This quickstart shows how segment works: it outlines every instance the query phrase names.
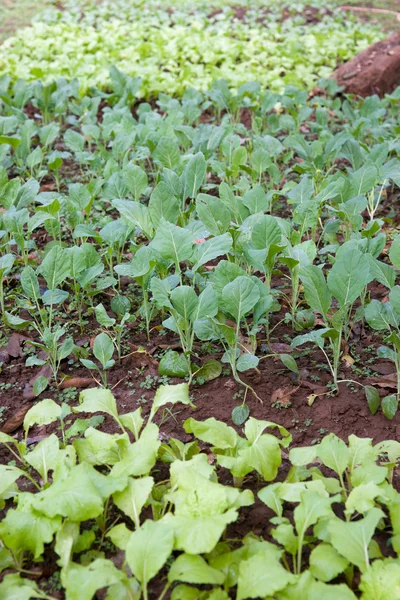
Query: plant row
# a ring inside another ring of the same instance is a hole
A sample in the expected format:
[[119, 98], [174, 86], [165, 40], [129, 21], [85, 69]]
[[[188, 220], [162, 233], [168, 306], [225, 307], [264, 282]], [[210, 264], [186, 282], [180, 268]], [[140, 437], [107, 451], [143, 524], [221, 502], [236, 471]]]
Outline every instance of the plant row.
[[[352, 600], [359, 591], [363, 600], [395, 599], [399, 597], [400, 565], [398, 558], [400, 533], [398, 521], [399, 494], [392, 485], [393, 472], [400, 456], [400, 443], [391, 441], [374, 445], [371, 439], [351, 435], [347, 444], [332, 434], [325, 437], [319, 445], [289, 450], [290, 469], [285, 479], [277, 478], [284, 452], [292, 439], [287, 430], [271, 422], [249, 418], [242, 434], [212, 418], [200, 422], [190, 417], [184, 424], [186, 432], [193, 435], [193, 441], [185, 444], [174, 438], [163, 444], [159, 440], [160, 429], [153, 421], [156, 412], [166, 404], [189, 403], [188, 385], [162, 386], [157, 390], [148, 419], [144, 420], [140, 410], [120, 415], [111, 391], [97, 388], [83, 392], [73, 412], [79, 415], [103, 413], [120, 429], [117, 433], [106, 433], [95, 428], [102, 418], [94, 415], [67, 425], [72, 410], [47, 398], [31, 408], [24, 419], [24, 442], [0, 433], [0, 441], [16, 460], [1, 467], [0, 501], [6, 513], [0, 524], [2, 582], [0, 586], [0, 598], [38, 598], [52, 600], [50, 581], [40, 577], [40, 564], [52, 550], [58, 564], [52, 579], [70, 600], [90, 600], [99, 589], [108, 588], [107, 599], [164, 598], [168, 592], [173, 600], [206, 599], [227, 600], [236, 589], [236, 599], [259, 598], [282, 600], [305, 598]], [[258, 478], [257, 495], [265, 509], [265, 531], [270, 541], [249, 531], [242, 539], [230, 538], [229, 530], [243, 511], [249, 517], [255, 502], [253, 492], [246, 488], [246, 480], [255, 473]], [[58, 423], [59, 437], [55, 432], [30, 449], [28, 433], [33, 425]], [[160, 461], [169, 469], [160, 478]], [[226, 471], [233, 478], [234, 486], [226, 484]], [[155, 580], [162, 584], [157, 593], [152, 586]], [[31, 570], [39, 582], [28, 577]], [[200, 452], [199, 442], [207, 447]]]
[[240, 4], [231, 8], [219, 2], [208, 3], [188, 2], [172, 7], [155, 2], [134, 2], [124, 0], [117, 2], [89, 2], [82, 11], [81, 2], [68, 3], [64, 10], [49, 10], [29, 28], [24, 29], [5, 41], [0, 49], [0, 70], [12, 77], [28, 80], [41, 79], [47, 82], [59, 77], [70, 79], [78, 76], [82, 92], [93, 86], [107, 88], [110, 83], [108, 72], [111, 65], [116, 64], [121, 71], [141, 79], [140, 94], [147, 98], [164, 92], [182, 95], [188, 86], [195, 85], [197, 89], [206, 90], [215, 79], [225, 78], [233, 89], [255, 79], [266, 87], [280, 92], [288, 83], [311, 89], [321, 77], [328, 76], [339, 62], [344, 62], [384, 36], [376, 27], [352, 20], [340, 12], [328, 14], [320, 1], [312, 10], [316, 22], [307, 23], [307, 2], [303, 1], [285, 10], [274, 3], [266, 8], [260, 2], [251, 7]]

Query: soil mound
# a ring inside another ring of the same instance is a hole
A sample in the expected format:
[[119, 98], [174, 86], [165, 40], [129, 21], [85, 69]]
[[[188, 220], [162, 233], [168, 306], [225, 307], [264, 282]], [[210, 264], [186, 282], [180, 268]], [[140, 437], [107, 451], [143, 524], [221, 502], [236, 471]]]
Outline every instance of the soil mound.
[[387, 93], [391, 93], [396, 87], [400, 85], [400, 32], [395, 32], [383, 40], [372, 45], [356, 56], [348, 62], [341, 65], [334, 71], [332, 75], [337, 81], [339, 85], [344, 86], [346, 93], [351, 93], [365, 97], [374, 94], [381, 96]]

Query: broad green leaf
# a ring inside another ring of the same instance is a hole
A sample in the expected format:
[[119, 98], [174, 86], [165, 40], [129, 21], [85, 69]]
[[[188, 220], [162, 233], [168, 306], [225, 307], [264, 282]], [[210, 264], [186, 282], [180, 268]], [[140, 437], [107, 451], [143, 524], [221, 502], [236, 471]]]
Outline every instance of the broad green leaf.
[[321, 518], [329, 518], [333, 516], [331, 505], [335, 500], [334, 496], [330, 498], [325, 497], [314, 491], [304, 491], [301, 495], [301, 501], [294, 511], [294, 519], [297, 533], [300, 539], [303, 539], [306, 532], [309, 527], [316, 524]]
[[13, 266], [14, 262], [14, 256], [11, 254], [6, 254], [0, 257], [0, 276], [2, 277], [10, 272]]
[[370, 254], [365, 254], [368, 260], [370, 272], [370, 279], [377, 281], [386, 287], [390, 289], [394, 286], [396, 277], [396, 272], [391, 266], [379, 261]]
[[92, 600], [93, 597], [97, 590], [110, 586], [123, 579], [124, 575], [110, 560], [99, 558], [86, 566], [73, 562], [69, 563], [68, 568], [62, 571], [61, 576], [61, 581], [65, 589], [68, 600]]
[[58, 516], [62, 516], [71, 520], [79, 522], [99, 516], [103, 510], [103, 500], [102, 496], [88, 475], [88, 469], [95, 469], [89, 465], [82, 464], [73, 467], [68, 476], [64, 479], [55, 481], [48, 489], [35, 495], [33, 502], [34, 508], [50, 518]]
[[267, 486], [261, 489], [257, 494], [261, 501], [265, 504], [272, 510], [273, 510], [278, 517], [282, 517], [283, 513], [283, 506], [282, 501], [279, 495], [279, 489], [282, 483], [275, 483]]
[[337, 259], [331, 270], [329, 272], [327, 280], [329, 290], [338, 301], [341, 306], [354, 303], [363, 291], [369, 280], [369, 267], [368, 260], [365, 255], [352, 246], [347, 252], [343, 252]]
[[149, 419], [150, 421], [160, 407], [170, 403], [173, 404], [179, 403], [186, 404], [191, 404], [189, 396], [189, 388], [187, 383], [181, 383], [183, 384], [169, 385], [162, 385], [158, 387], [154, 398]]
[[367, 385], [364, 389], [366, 396], [367, 401], [370, 411], [373, 415], [376, 414], [377, 410], [378, 410], [381, 402], [379, 393], [377, 389], [372, 386]]
[[313, 343], [317, 345], [323, 349], [325, 336], [333, 330], [329, 328], [323, 328], [314, 330], [307, 334], [297, 336], [292, 340], [291, 345], [292, 348], [296, 348], [301, 345], [307, 343]]
[[151, 243], [151, 247], [158, 251], [163, 258], [172, 260], [177, 265], [181, 262], [191, 259], [193, 252], [193, 244], [191, 232], [168, 222], [162, 218], [159, 225], [155, 236]]
[[72, 409], [75, 412], [86, 412], [90, 413], [101, 412], [108, 414], [118, 421], [118, 413], [115, 398], [110, 390], [102, 388], [91, 388], [81, 392], [79, 398], [79, 406]]
[[236, 406], [232, 411], [231, 415], [232, 421], [235, 425], [240, 426], [246, 421], [249, 416], [250, 412], [250, 410], [247, 404], [241, 404], [243, 405]]
[[59, 419], [62, 411], [61, 407], [52, 400], [50, 399], [45, 399], [35, 404], [26, 414], [24, 418], [24, 430], [26, 436], [29, 429], [33, 425], [46, 425]]
[[178, 581], [195, 584], [210, 584], [215, 585], [222, 584], [225, 579], [225, 575], [220, 571], [208, 565], [206, 561], [201, 556], [190, 554], [181, 554], [173, 563], [168, 573], [168, 580], [170, 583]]
[[[17, 573], [13, 573], [9, 574], [6, 574], [0, 585], [0, 600], [29, 600], [32, 598], [38, 598], [38, 590], [35, 582], [27, 578], [23, 578]], [[0, 138], [0, 144], [1, 142], [1, 136]]]
[[355, 522], [344, 522], [337, 518], [332, 519], [328, 524], [328, 530], [330, 534], [330, 540], [333, 547], [350, 562], [357, 566], [363, 574], [368, 569], [369, 565], [368, 547], [379, 521], [384, 517], [384, 513], [378, 508], [372, 508], [363, 519]]
[[155, 464], [157, 459], [157, 454], [161, 443], [158, 438], [159, 434], [159, 429], [155, 424], [149, 423], [143, 430], [139, 438], [135, 443], [131, 444], [124, 450], [122, 459], [113, 466], [110, 474], [114, 477], [133, 476], [140, 477], [138, 476], [148, 475]]
[[139, 437], [139, 435], [143, 425], [144, 421], [141, 415], [141, 406], [137, 410], [132, 412], [123, 414], [118, 417], [122, 425], [127, 429], [132, 432], [136, 441]]
[[268, 210], [269, 206], [269, 201], [262, 186], [258, 184], [250, 190], [245, 193], [242, 199], [243, 204], [247, 207], [251, 214], [263, 213]]
[[94, 355], [101, 364], [104, 369], [107, 365], [111, 359], [114, 351], [114, 346], [112, 340], [106, 333], [102, 333], [97, 335], [94, 341], [93, 350]]
[[279, 354], [279, 357], [282, 362], [285, 366], [287, 368], [291, 371], [298, 374], [299, 370], [295, 359], [291, 355], [287, 354]]
[[160, 138], [160, 139], [154, 152], [154, 159], [159, 162], [165, 167], [169, 169], [173, 169], [179, 165], [180, 161], [180, 154], [179, 147], [176, 141], [170, 137], [164, 136]]
[[184, 354], [172, 350], [168, 350], [164, 356], [161, 359], [158, 366], [158, 370], [159, 374], [163, 376], [183, 378], [189, 375], [189, 369], [188, 362]]
[[196, 194], [203, 182], [206, 172], [206, 161], [203, 153], [199, 152], [193, 156], [186, 165], [182, 176], [183, 190], [183, 199], [190, 198], [195, 198]]
[[398, 315], [400, 315], [400, 286], [396, 285], [390, 290], [389, 297], [390, 303]]
[[58, 531], [56, 535], [56, 541], [54, 547], [54, 549], [60, 558], [57, 563], [61, 568], [66, 567], [71, 559], [73, 548], [79, 538], [79, 525], [80, 524], [68, 521], [64, 521], [63, 525]]
[[291, 464], [299, 467], [308, 465], [316, 459], [318, 451], [318, 446], [307, 446], [303, 447], [299, 447], [290, 449], [289, 457]]
[[254, 355], [249, 353], [245, 353], [240, 355], [236, 363], [236, 367], [239, 372], [244, 372], [248, 370], [253, 369], [257, 367], [259, 363], [259, 358]]
[[154, 481], [152, 477], [145, 477], [138, 479], [134, 479], [130, 477], [128, 480], [128, 485], [126, 489], [120, 492], [116, 492], [113, 496], [113, 500], [117, 507], [126, 515], [131, 518], [137, 530], [140, 526], [140, 513], [150, 494], [154, 484]]
[[400, 268], [400, 234], [393, 239], [390, 250], [389, 251], [389, 257], [392, 263], [395, 267]]
[[221, 375], [222, 371], [222, 366], [220, 362], [214, 359], [210, 359], [203, 363], [201, 367], [197, 370], [195, 370], [194, 374], [196, 378], [200, 378], [205, 381], [210, 381], [217, 378]]
[[243, 316], [250, 312], [260, 298], [260, 293], [257, 286], [249, 277], [239, 276], [233, 281], [225, 286], [222, 291], [223, 308], [234, 317], [237, 324], [239, 324]]
[[387, 419], [392, 420], [395, 416], [397, 412], [398, 406], [398, 398], [396, 394], [390, 394], [392, 395], [385, 396], [382, 400], [381, 405], [383, 413]]
[[157, 228], [162, 218], [169, 222], [176, 224], [180, 213], [180, 208], [178, 199], [172, 193], [170, 188], [166, 183], [161, 181], [154, 189], [150, 197], [149, 204], [148, 203], [150, 217], [155, 228]]
[[282, 232], [276, 219], [270, 215], [264, 215], [255, 223], [252, 233], [251, 240], [255, 249], [262, 250], [267, 249], [273, 245], [280, 245], [282, 237]]
[[133, 574], [144, 587], [157, 573], [158, 573], [172, 553], [174, 542], [174, 535], [172, 529], [160, 521], [155, 521], [147, 520], [143, 525], [132, 534], [126, 549], [126, 560]]
[[34, 558], [37, 559], [43, 554], [45, 544], [51, 543], [54, 535], [61, 525], [61, 518], [56, 515], [52, 517], [44, 516], [41, 512], [36, 510], [32, 507], [33, 502], [28, 500], [21, 509], [9, 509], [0, 524], [0, 538], [7, 547], [15, 552], [26, 550], [32, 553]]
[[348, 561], [336, 551], [334, 547], [327, 543], [321, 543], [312, 550], [310, 557], [310, 571], [315, 578], [325, 582], [331, 581], [346, 569], [348, 565]]
[[132, 164], [128, 164], [123, 170], [122, 174], [124, 182], [134, 197], [134, 201], [138, 201], [141, 196], [145, 191], [147, 187], [148, 183], [148, 179], [146, 173], [139, 166]]
[[365, 318], [369, 326], [376, 330], [389, 330], [393, 327], [395, 327], [398, 321], [398, 315], [394, 310], [390, 302], [383, 303], [374, 299], [365, 306]]
[[43, 260], [38, 270], [45, 280], [50, 290], [55, 290], [69, 276], [70, 266], [70, 262], [64, 249], [57, 245], [56, 244], [48, 253]]
[[334, 434], [330, 434], [323, 438], [322, 442], [318, 445], [317, 450], [318, 455], [323, 464], [334, 471], [340, 477], [347, 467], [349, 459], [349, 450], [344, 442]]
[[128, 225], [134, 229], [138, 228], [142, 230], [146, 236], [150, 239], [153, 237], [153, 225], [150, 218], [148, 207], [136, 201], [122, 200], [113, 200], [113, 204], [124, 218]]
[[198, 306], [198, 298], [192, 286], [185, 285], [181, 285], [172, 290], [170, 297], [173, 306], [180, 316], [182, 316], [187, 323], [193, 320], [194, 315]]
[[219, 421], [212, 417], [207, 419], [204, 421], [197, 421], [191, 417], [184, 422], [184, 428], [187, 433], [192, 433], [195, 437], [220, 449], [234, 448], [239, 440], [239, 436], [232, 427], [230, 427], [223, 422]]
[[300, 269], [300, 275], [304, 288], [304, 294], [308, 304], [312, 309], [321, 313], [325, 319], [331, 305], [332, 298], [325, 280], [322, 270], [314, 265], [306, 265]]
[[94, 308], [97, 322], [103, 327], [110, 328], [116, 323], [116, 319], [109, 317], [103, 305], [103, 304], [100, 303]]
[[219, 198], [206, 194], [199, 194], [196, 200], [196, 210], [199, 218], [205, 226], [210, 234], [214, 236], [219, 236], [227, 231], [231, 222], [230, 212], [223, 202]]
[[256, 598], [274, 596], [276, 592], [285, 588], [289, 583], [293, 581], [293, 575], [285, 569], [275, 557], [270, 555], [266, 552], [260, 553], [245, 560], [240, 563], [239, 572], [237, 596], [237, 600], [243, 600], [247, 598]]
[[375, 506], [375, 499], [379, 496], [385, 497], [384, 490], [371, 481], [370, 482], [358, 485], [352, 489], [346, 501], [346, 513], [351, 515], [356, 511], [361, 514], [365, 514], [369, 510]]
[[35, 272], [32, 267], [28, 266], [29, 267], [24, 268], [21, 274], [21, 284], [24, 292], [27, 297], [35, 302], [40, 298], [40, 291], [39, 286], [38, 279]]
[[199, 267], [216, 258], [225, 255], [229, 253], [232, 247], [232, 239], [231, 234], [227, 233], [222, 235], [219, 235], [200, 244], [196, 245], [193, 258], [194, 265], [193, 270], [197, 271]]
[[38, 472], [45, 483], [47, 483], [49, 470], [54, 470], [59, 460], [62, 460], [63, 454], [59, 447], [59, 441], [56, 435], [53, 434], [38, 443], [33, 450], [25, 455], [25, 460]]
[[127, 546], [132, 533], [132, 531], [128, 529], [125, 523], [120, 524], [113, 527], [107, 532], [106, 536], [110, 538], [113, 544], [120, 549], [125, 550]]
[[362, 592], [361, 600], [394, 600], [400, 597], [400, 565], [398, 560], [388, 558], [384, 560], [375, 560], [367, 571], [362, 574], [359, 587]]

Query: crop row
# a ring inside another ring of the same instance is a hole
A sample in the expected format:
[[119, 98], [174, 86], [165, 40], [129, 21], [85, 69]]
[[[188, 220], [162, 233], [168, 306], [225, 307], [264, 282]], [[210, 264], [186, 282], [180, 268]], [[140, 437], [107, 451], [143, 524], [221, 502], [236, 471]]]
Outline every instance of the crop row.
[[[0, 49], [0, 70], [14, 78], [33, 80], [39, 78], [47, 82], [59, 77], [70, 79], [78, 77], [82, 93], [94, 86], [104, 89], [109, 85], [108, 71], [111, 65], [116, 65], [121, 71], [141, 79], [140, 94], [147, 98], [163, 92], [181, 95], [189, 85], [205, 91], [215, 79], [224, 78], [234, 88], [256, 79], [263, 86], [280, 92], [289, 84], [311, 89], [321, 77], [327, 77], [338, 63], [348, 60], [372, 43], [382, 38], [382, 33], [376, 28], [351, 19], [339, 12], [333, 15], [319, 3], [310, 9], [305, 1], [285, 9], [274, 3], [266, 9], [260, 2], [250, 7], [229, 7], [222, 3], [179, 3], [171, 8], [157, 2], [139, 3], [123, 0], [119, 2], [88, 3], [83, 15], [79, 3], [71, 2], [65, 11], [49, 10], [32, 27], [23, 29], [4, 42]], [[311, 10], [311, 22], [308, 22], [307, 10]]]
[[[227, 425], [212, 418], [202, 422], [189, 418], [184, 424], [185, 431], [193, 435], [193, 441], [185, 444], [173, 438], [167, 443], [159, 442], [159, 428], [152, 420], [159, 409], [167, 404], [189, 403], [188, 384], [159, 387], [148, 418], [145, 423], [140, 410], [120, 415], [110, 390], [94, 389], [81, 393], [80, 404], [72, 410], [79, 414], [101, 413], [116, 422], [119, 433], [105, 433], [94, 428], [96, 416], [76, 421], [72, 427], [65, 426], [70, 412], [49, 399], [37, 403], [24, 418], [24, 442], [0, 433], [0, 441], [16, 459], [15, 465], [1, 465], [0, 503], [17, 500], [17, 508], [9, 508], [0, 525], [2, 569], [15, 569], [0, 582], [0, 598], [54, 598], [49, 591], [50, 582], [34, 571], [39, 583], [25, 577], [32, 559], [40, 563], [51, 547], [57, 559], [58, 587], [65, 590], [67, 600], [90, 600], [99, 589], [108, 588], [107, 599], [163, 598], [170, 592], [172, 600], [206, 599], [227, 600], [235, 589], [237, 600], [248, 598], [354, 600], [359, 590], [362, 600], [398, 599], [400, 567], [397, 557], [400, 534], [398, 520], [399, 494], [392, 485], [393, 469], [400, 456], [400, 443], [391, 441], [373, 445], [371, 439], [350, 436], [348, 445], [333, 435], [326, 436], [319, 445], [292, 449], [285, 461], [292, 465], [285, 479], [276, 481], [284, 452], [292, 439], [287, 430], [269, 421], [247, 420], [243, 436]], [[244, 479], [255, 472], [259, 481], [258, 497], [265, 513], [265, 527], [271, 542], [250, 532], [240, 541], [228, 536], [242, 512], [249, 518], [256, 499], [250, 489], [240, 489]], [[29, 430], [34, 424], [59, 424], [61, 439], [54, 433], [29, 450]], [[222, 469], [231, 474], [235, 487], [220, 482]], [[152, 580], [161, 573], [163, 584], [158, 593], [152, 586]], [[168, 474], [160, 479], [160, 461], [168, 465]], [[384, 536], [388, 543], [383, 554], [378, 541]], [[207, 448], [200, 452], [199, 441]]]

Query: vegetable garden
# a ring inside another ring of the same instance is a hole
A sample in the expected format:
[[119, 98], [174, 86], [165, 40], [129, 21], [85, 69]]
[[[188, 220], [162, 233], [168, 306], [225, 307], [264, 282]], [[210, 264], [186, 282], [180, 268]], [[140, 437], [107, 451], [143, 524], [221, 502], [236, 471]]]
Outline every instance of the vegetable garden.
[[326, 9], [321, 1], [283, 9], [276, 4], [180, 3], [165, 8], [154, 2], [67, 2], [47, 8], [29, 28], [18, 31], [0, 46], [0, 474], [0, 599], [219, 600], [255, 598], [270, 600], [400, 600], [400, 537], [398, 480], [400, 371], [399, 88], [383, 98], [344, 95], [334, 79], [325, 79], [333, 68], [383, 36], [378, 28]]

